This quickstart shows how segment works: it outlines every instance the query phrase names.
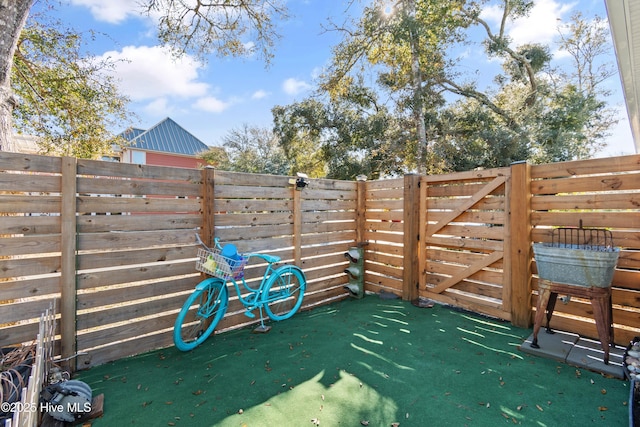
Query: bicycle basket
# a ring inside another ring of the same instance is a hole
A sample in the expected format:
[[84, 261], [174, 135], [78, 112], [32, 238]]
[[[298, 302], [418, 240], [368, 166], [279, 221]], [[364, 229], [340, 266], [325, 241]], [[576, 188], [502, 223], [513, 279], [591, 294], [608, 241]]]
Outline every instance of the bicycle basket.
[[244, 268], [248, 262], [248, 258], [240, 255], [235, 259], [226, 257], [221, 254], [219, 249], [207, 250], [199, 247], [198, 251], [196, 265], [196, 270], [200, 271], [206, 274], [226, 280], [235, 279], [241, 279], [244, 275]]

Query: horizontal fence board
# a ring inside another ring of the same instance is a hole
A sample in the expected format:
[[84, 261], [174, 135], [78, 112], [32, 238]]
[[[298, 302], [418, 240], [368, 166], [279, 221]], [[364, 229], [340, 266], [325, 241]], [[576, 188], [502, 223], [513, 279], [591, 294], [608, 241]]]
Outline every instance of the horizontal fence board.
[[215, 170], [215, 186], [220, 187], [225, 185], [242, 186], [254, 186], [258, 183], [265, 186], [278, 187], [282, 187], [293, 186], [289, 183], [290, 177], [276, 175], [262, 174], [256, 174], [237, 172], [232, 172], [220, 170]]
[[34, 193], [59, 193], [61, 188], [60, 176], [49, 174], [39, 174], [28, 172], [15, 172], [11, 173], [4, 173], [0, 174], [0, 191], [5, 192]]
[[78, 350], [85, 351], [94, 347], [108, 345], [108, 346], [121, 345], [118, 341], [135, 339], [141, 335], [158, 333], [158, 331], [163, 329], [172, 328], [175, 321], [175, 313], [170, 314], [156, 315], [149, 319], [133, 319], [125, 323], [110, 327], [107, 335], [104, 330], [98, 329], [83, 333], [78, 334], [77, 339]]
[[588, 176], [575, 176], [568, 178], [560, 178], [540, 180], [532, 182], [532, 194], [537, 195], [545, 195], [563, 193], [570, 193], [616, 191], [636, 190], [640, 188], [640, 173], [629, 174]]
[[[455, 218], [452, 222], [483, 224], [504, 224], [506, 219], [504, 211], [465, 211]], [[437, 223], [447, 216], [447, 212], [432, 211], [428, 211], [429, 222]]]
[[279, 225], [259, 226], [234, 226], [233, 229], [235, 236], [233, 241], [252, 240], [259, 238], [264, 238], [276, 236], [288, 236], [293, 234], [293, 228], [292, 224], [283, 224]]
[[[457, 199], [445, 198], [434, 198], [427, 200], [428, 212], [435, 210], [457, 210], [458, 206], [466, 202], [468, 198]], [[493, 210], [502, 211], [505, 209], [505, 197], [487, 197], [482, 199], [473, 205], [470, 210], [474, 210], [483, 211], [481, 210], [489, 211]]]
[[169, 311], [173, 312], [173, 316], [177, 316], [177, 312], [182, 306], [188, 295], [180, 294], [170, 294], [162, 298], [158, 298], [143, 300], [137, 303], [116, 306], [101, 310], [95, 310], [84, 313], [79, 313], [77, 320], [78, 328], [80, 332], [96, 328], [101, 328], [106, 329], [108, 325], [126, 322], [136, 321], [136, 319], [160, 316]]
[[230, 199], [289, 199], [292, 197], [290, 187], [250, 186], [243, 186], [219, 185], [215, 187], [215, 197], [219, 199], [229, 198]]
[[23, 276], [30, 276], [52, 274], [60, 274], [61, 262], [60, 256], [47, 256], [42, 254], [37, 257], [23, 258], [18, 258], [12, 257], [8, 259], [4, 259], [0, 258], [0, 279], [5, 279]]
[[293, 212], [275, 212], [269, 213], [256, 211], [255, 213], [250, 211], [248, 212], [226, 215], [216, 215], [215, 222], [216, 226], [227, 226], [227, 227], [240, 225], [247, 226], [279, 225], [293, 223]]
[[173, 261], [196, 257], [196, 247], [167, 247], [165, 248], [150, 248], [119, 251], [111, 251], [79, 254], [77, 258], [77, 267], [79, 271], [116, 266], [121, 266], [129, 264], [136, 264]]
[[[78, 300], [77, 304], [79, 310], [98, 309], [116, 304], [122, 304], [140, 299], [160, 297], [174, 293], [192, 291], [197, 283], [202, 280], [202, 276], [198, 274], [183, 274], [185, 275], [168, 276], [137, 282], [96, 287], [84, 286], [82, 291], [78, 293]], [[194, 270], [190, 273], [197, 273]], [[126, 288], [126, 292], [122, 291]]]
[[33, 277], [15, 280], [8, 280], [0, 282], [0, 301], [28, 298], [48, 297], [50, 299], [58, 297], [60, 292], [60, 286], [59, 277], [54, 276], [52, 277], [43, 277], [35, 278]]
[[44, 214], [59, 213], [61, 208], [61, 197], [57, 196], [23, 195], [4, 195], [0, 194], [0, 213], [21, 214]]
[[0, 158], [0, 170], [13, 171], [19, 171], [33, 173], [60, 173], [62, 162], [62, 158], [58, 157], [51, 157], [38, 155], [15, 153], [3, 152]]
[[[41, 314], [45, 312], [51, 303], [51, 299], [47, 298], [24, 301], [14, 301], [10, 304], [0, 304], [0, 324], [25, 321], [31, 321], [35, 322], [40, 319]], [[33, 336], [31, 340], [36, 339]]]
[[618, 172], [637, 172], [640, 168], [640, 155], [633, 155], [629, 156], [622, 156], [609, 158], [593, 159], [576, 161], [560, 162], [531, 166], [531, 175], [532, 179], [547, 178], [556, 178], [580, 175], [597, 174], [610, 174]]
[[201, 183], [201, 171], [195, 169], [161, 166], [107, 162], [95, 160], [81, 159], [77, 159], [77, 170], [79, 175], [91, 176], [115, 177], [137, 179], [144, 179], [166, 181], [183, 181], [197, 183]]
[[9, 234], [13, 234], [17, 237], [20, 235], [32, 235], [36, 234], [40, 235], [60, 233], [61, 229], [61, 223], [60, 216], [31, 216], [19, 214], [17, 215], [2, 216], [0, 223], [0, 235]]
[[435, 183], [440, 183], [448, 181], [459, 183], [460, 182], [476, 182], [479, 180], [487, 180], [487, 178], [492, 178], [509, 175], [511, 169], [507, 168], [495, 168], [491, 169], [477, 170], [437, 175], [428, 175], [421, 178], [430, 184]]
[[[77, 362], [78, 369], [88, 369], [92, 367], [101, 365], [112, 361], [131, 357], [131, 349], [148, 349], [148, 351], [169, 347], [173, 345], [172, 336], [160, 330], [158, 333], [144, 336], [139, 336], [125, 342], [114, 343], [103, 346], [97, 349], [91, 349], [85, 354], [80, 354], [77, 358]], [[126, 375], [123, 373], [121, 378], [126, 379]], [[109, 377], [112, 379], [118, 377]]]
[[193, 274], [196, 273], [194, 262], [188, 259], [186, 262], [177, 262], [160, 264], [154, 265], [134, 266], [117, 269], [112, 268], [98, 271], [78, 273], [77, 281], [79, 290], [84, 290], [92, 288], [122, 284], [150, 280], [165, 280], [170, 277]]
[[201, 195], [202, 185], [198, 183], [171, 181], [159, 181], [137, 180], [126, 178], [109, 180], [109, 185], [105, 186], [104, 178], [88, 178], [79, 178], [77, 182], [77, 192], [81, 194], [99, 194], [116, 195], [124, 197], [152, 195], [157, 195], [189, 197], [198, 197]]
[[82, 233], [119, 232], [146, 231], [152, 231], [157, 232], [163, 230], [182, 230], [195, 236], [197, 229], [202, 227], [202, 216], [198, 213], [190, 214], [182, 213], [180, 214], [158, 214], [114, 215], [85, 215], [77, 217], [77, 232]]
[[356, 186], [348, 190], [322, 189], [315, 189], [311, 188], [303, 192], [302, 196], [304, 200], [355, 200], [357, 197]]
[[393, 178], [391, 179], [383, 179], [372, 181], [367, 181], [366, 184], [367, 191], [372, 191], [377, 190], [394, 188], [397, 189], [404, 189], [404, 178]]
[[[460, 185], [462, 184], [454, 185], [450, 185], [438, 186], [430, 185], [427, 190], [427, 195], [428, 199], [440, 197], [451, 198], [458, 198], [463, 199], [467, 197], [472, 196], [485, 188], [485, 186], [491, 183], [491, 181], [477, 183]], [[488, 194], [500, 195], [502, 191], [500, 186], [497, 188]]]
[[562, 227], [578, 227], [581, 219], [584, 227], [617, 228], [640, 229], [640, 216], [637, 211], [598, 211], [594, 212], [576, 211], [548, 212], [533, 212], [531, 215], [531, 221], [533, 226], [542, 226], [550, 224]]
[[222, 214], [246, 213], [253, 212], [259, 213], [280, 212], [292, 212], [293, 208], [293, 200], [261, 199], [216, 199], [213, 203], [213, 208], [217, 213]]
[[201, 209], [201, 201], [197, 199], [185, 199], [150, 197], [135, 197], [131, 198], [111, 197], [100, 197], [82, 196], [77, 198], [77, 209], [79, 213], [113, 213], [123, 214], [160, 213], [199, 212]]
[[80, 251], [89, 250], [113, 250], [126, 249], [138, 247], [149, 247], [168, 246], [191, 245], [194, 243], [194, 235], [190, 233], [186, 233], [182, 230], [162, 230], [156, 233], [144, 231], [118, 232], [94, 233], [82, 233], [78, 235], [78, 248]]
[[567, 210], [583, 210], [587, 211], [594, 210], [637, 210], [640, 205], [640, 193], [627, 194], [602, 192], [592, 194], [536, 196], [531, 198], [531, 210], [538, 211]]
[[55, 252], [60, 253], [60, 234], [50, 234], [48, 235], [30, 236], [22, 237], [18, 236], [10, 237], [0, 237], [0, 256], [13, 255], [38, 254]]

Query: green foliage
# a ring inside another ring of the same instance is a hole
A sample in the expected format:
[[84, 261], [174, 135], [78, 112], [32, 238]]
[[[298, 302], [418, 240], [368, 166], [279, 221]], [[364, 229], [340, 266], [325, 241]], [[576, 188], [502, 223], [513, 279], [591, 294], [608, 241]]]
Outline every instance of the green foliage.
[[[203, 61], [209, 53], [214, 53], [223, 56], [247, 56], [255, 53], [264, 58], [267, 64], [273, 56], [272, 49], [279, 36], [276, 31], [275, 21], [287, 19], [287, 10], [283, 2], [278, 0], [228, 0], [221, 2], [186, 2], [182, 0], [141, 0], [140, 5], [145, 9], [147, 14], [159, 15], [158, 39], [161, 43], [170, 47], [176, 56], [191, 52]], [[245, 43], [248, 38], [253, 43]]]
[[[356, 82], [372, 81], [376, 84], [366, 90], [386, 97], [386, 122], [392, 125], [373, 143], [392, 148], [381, 153], [402, 153], [404, 161], [380, 160], [377, 165], [395, 165], [383, 171], [420, 170], [431, 172], [505, 166], [515, 161], [528, 160], [535, 162], [558, 161], [590, 157], [599, 149], [615, 121], [613, 111], [604, 100], [608, 94], [603, 84], [612, 74], [605, 56], [611, 49], [607, 35], [607, 26], [598, 18], [588, 21], [578, 14], [573, 16], [570, 23], [560, 28], [557, 46], [537, 44], [516, 45], [508, 35], [507, 23], [530, 14], [535, 2], [526, 0], [494, 1], [466, 1], [404, 0], [395, 3], [394, 14], [384, 2], [375, 1], [365, 8], [354, 28], [339, 28], [346, 36], [334, 50], [333, 59], [320, 83], [320, 90], [330, 96], [328, 102], [316, 96], [324, 128], [313, 127], [316, 147], [324, 147], [324, 160], [329, 168], [347, 170], [345, 150], [357, 147], [355, 130], [346, 127], [351, 134], [335, 132], [342, 127], [331, 119], [337, 111], [347, 123], [357, 123], [358, 108], [345, 101]], [[493, 75], [494, 85], [480, 89], [478, 76], [489, 77], [479, 68], [474, 76], [457, 67], [459, 59], [451, 56], [452, 47], [469, 42], [467, 28], [484, 31], [483, 43], [488, 58], [501, 61], [503, 73]], [[551, 51], [557, 47], [570, 55], [572, 64], [562, 70], [553, 68]], [[482, 10], [490, 5], [502, 9], [502, 16], [495, 28], [482, 19]], [[331, 135], [339, 135], [339, 144], [332, 144]], [[374, 145], [368, 145], [365, 152], [376, 152]], [[426, 142], [421, 142], [421, 134], [426, 135]]]
[[19, 101], [14, 113], [14, 126], [18, 132], [38, 136], [41, 150], [48, 154], [73, 156], [81, 158], [98, 158], [111, 152], [113, 144], [123, 144], [108, 130], [118, 127], [122, 128], [130, 118], [126, 110], [128, 99], [119, 93], [113, 77], [109, 73], [114, 64], [82, 53], [82, 35], [70, 30], [60, 29], [61, 23], [44, 25], [37, 20], [31, 22], [23, 29], [14, 59], [12, 87]]
[[354, 84], [343, 88], [342, 93], [338, 96], [325, 102], [311, 98], [284, 107], [280, 106], [273, 109], [275, 132], [279, 138], [287, 156], [295, 166], [295, 170], [304, 172], [313, 177], [327, 177], [337, 179], [354, 179], [359, 175], [365, 175], [369, 178], [374, 179], [384, 175], [395, 175], [405, 170], [404, 166], [407, 159], [407, 149], [410, 145], [399, 144], [403, 139], [398, 120], [392, 117], [385, 106], [379, 104], [377, 94], [373, 91], [359, 84]]
[[291, 174], [290, 165], [272, 132], [268, 129], [243, 124], [240, 128], [231, 129], [223, 139], [223, 147], [213, 147], [201, 156], [209, 164], [219, 169], [241, 172], [254, 173], [261, 173], [277, 175], [286, 175]]

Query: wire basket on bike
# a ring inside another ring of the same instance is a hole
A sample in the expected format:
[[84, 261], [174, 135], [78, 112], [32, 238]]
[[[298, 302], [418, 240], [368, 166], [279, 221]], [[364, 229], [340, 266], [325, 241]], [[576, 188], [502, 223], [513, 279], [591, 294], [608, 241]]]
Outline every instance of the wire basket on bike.
[[222, 255], [222, 251], [216, 248], [210, 250], [202, 248], [198, 248], [198, 258], [196, 262], [196, 270], [200, 271], [206, 274], [226, 280], [235, 279], [241, 279], [244, 275], [244, 268], [248, 262], [248, 258], [238, 254], [233, 258]]

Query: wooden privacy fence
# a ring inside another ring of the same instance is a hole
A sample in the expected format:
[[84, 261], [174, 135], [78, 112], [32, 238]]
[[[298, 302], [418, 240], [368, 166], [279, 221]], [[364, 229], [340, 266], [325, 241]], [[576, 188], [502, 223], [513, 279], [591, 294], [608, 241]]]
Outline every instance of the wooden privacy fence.
[[[357, 183], [314, 179], [313, 186], [297, 192], [287, 177], [222, 172], [211, 169], [198, 170], [0, 153], [0, 301], [0, 346], [33, 340], [37, 332], [37, 320], [54, 298], [60, 318], [56, 353], [66, 358], [78, 353], [72, 360], [75, 368], [82, 369], [153, 349], [172, 345], [172, 329], [176, 314], [201, 276], [195, 269], [196, 231], [207, 241], [213, 234], [245, 251], [277, 253], [286, 262], [293, 262], [304, 268], [310, 284], [303, 308], [345, 297], [344, 252], [355, 243], [357, 218]], [[221, 328], [237, 327], [250, 322], [234, 298]], [[260, 267], [248, 267], [246, 277], [250, 282], [263, 275]]]
[[[344, 253], [349, 247], [365, 241], [365, 290], [393, 292], [407, 300], [424, 297], [507, 320], [523, 328], [531, 325], [537, 292], [536, 266], [532, 259], [531, 242], [548, 241], [551, 228], [579, 224], [612, 229], [616, 245], [623, 249], [613, 283], [613, 315], [616, 341], [623, 345], [640, 332], [640, 171], [640, 156], [532, 166], [525, 163], [506, 168], [433, 176], [408, 175], [401, 178], [373, 181], [312, 180], [306, 188], [298, 191], [288, 177], [163, 167], [0, 153], [0, 340], [3, 346], [34, 340], [40, 315], [55, 299], [59, 328], [54, 353], [66, 357], [79, 353], [72, 368], [81, 369], [172, 344], [171, 332], [176, 313], [201, 275], [195, 271], [196, 231], [208, 242], [213, 235], [237, 245], [240, 251], [271, 252], [303, 268], [309, 281], [303, 309], [347, 297]], [[557, 309], [551, 326], [593, 337], [597, 336], [588, 302], [573, 299]], [[221, 328], [234, 328], [250, 323], [238, 301], [233, 298]], [[245, 274], [250, 282], [262, 276], [262, 266], [249, 266]]]

